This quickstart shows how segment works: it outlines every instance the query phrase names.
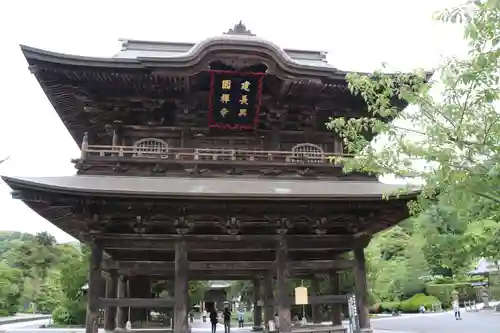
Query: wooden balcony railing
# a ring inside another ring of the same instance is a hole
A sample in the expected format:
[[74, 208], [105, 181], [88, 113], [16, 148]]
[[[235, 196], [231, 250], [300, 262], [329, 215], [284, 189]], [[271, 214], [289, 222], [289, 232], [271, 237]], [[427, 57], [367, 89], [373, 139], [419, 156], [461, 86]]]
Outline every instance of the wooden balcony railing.
[[145, 161], [145, 160], [156, 161], [187, 162], [191, 161], [210, 162], [253, 162], [267, 164], [297, 164], [320, 165], [332, 164], [337, 165], [342, 164], [342, 159], [350, 157], [344, 154], [312, 152], [276, 151], [248, 150], [220, 148], [169, 148], [158, 150], [147, 151], [131, 146], [113, 146], [89, 145], [81, 149], [81, 159], [86, 160], [96, 158], [100, 159], [108, 157], [129, 158]]

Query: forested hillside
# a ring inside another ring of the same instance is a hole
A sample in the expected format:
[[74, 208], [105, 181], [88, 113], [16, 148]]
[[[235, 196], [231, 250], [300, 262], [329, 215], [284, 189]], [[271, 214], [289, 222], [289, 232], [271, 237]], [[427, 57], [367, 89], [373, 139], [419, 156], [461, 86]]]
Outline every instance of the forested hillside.
[[25, 233], [0, 231], [0, 315], [6, 315], [22, 311], [35, 311], [47, 313], [51, 313], [58, 305], [74, 307], [79, 300], [79, 293], [81, 286], [85, 284], [87, 279], [87, 262], [85, 254], [78, 244], [57, 244], [54, 237], [45, 232], [34, 235]]
[[[52, 313], [55, 324], [70, 325], [81, 325], [85, 322], [86, 300], [85, 291], [81, 288], [87, 283], [88, 269], [88, 251], [86, 247], [76, 243], [58, 244], [53, 236], [45, 232], [34, 235], [25, 233], [2, 231], [0, 235], [0, 316], [4, 316], [18, 312], [33, 312]], [[190, 281], [189, 289], [192, 302], [199, 302], [206, 287], [206, 282]], [[168, 294], [167, 290], [172, 291], [173, 286], [172, 281], [160, 281], [153, 284], [153, 291], [158, 298]]]

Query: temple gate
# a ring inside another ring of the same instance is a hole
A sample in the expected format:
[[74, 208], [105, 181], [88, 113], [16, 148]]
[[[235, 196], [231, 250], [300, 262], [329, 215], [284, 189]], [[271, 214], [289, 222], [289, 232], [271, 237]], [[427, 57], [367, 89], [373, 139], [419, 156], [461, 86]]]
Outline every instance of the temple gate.
[[[407, 201], [415, 197], [416, 193], [381, 199], [399, 187], [380, 183], [375, 176], [357, 173], [343, 174], [341, 158], [349, 158], [339, 137], [324, 126], [330, 117], [361, 117], [368, 112], [362, 99], [349, 93], [345, 77], [347, 73], [327, 64], [325, 52], [281, 49], [274, 44], [256, 36], [240, 23], [223, 35], [196, 43], [166, 43], [126, 40], [120, 52], [113, 58], [93, 58], [60, 54], [22, 46], [29, 67], [81, 150], [81, 156], [73, 161], [78, 175], [67, 177], [2, 177], [13, 190], [13, 197], [20, 199], [39, 214], [92, 248], [86, 333], [97, 332], [97, 317], [100, 309], [106, 309], [104, 329], [124, 328], [126, 322], [147, 321], [150, 309], [173, 308], [173, 332], [188, 332], [189, 280], [246, 279], [254, 281], [256, 287], [254, 328], [268, 330], [267, 324], [278, 312], [280, 333], [293, 332], [290, 311], [292, 302], [286, 285], [289, 278], [309, 278], [313, 275], [330, 275], [331, 295], [310, 296], [314, 321], [318, 321], [318, 304], [333, 304], [330, 331], [343, 331], [340, 304], [346, 303], [349, 295], [339, 295], [339, 271], [354, 270], [359, 325], [364, 332], [370, 331], [364, 249], [374, 233], [394, 225], [408, 216]], [[159, 280], [173, 281], [173, 297], [160, 299], [152, 295], [151, 284]], [[107, 280], [105, 293], [100, 293], [103, 273]], [[340, 256], [353, 250], [354, 258], [347, 260]]]

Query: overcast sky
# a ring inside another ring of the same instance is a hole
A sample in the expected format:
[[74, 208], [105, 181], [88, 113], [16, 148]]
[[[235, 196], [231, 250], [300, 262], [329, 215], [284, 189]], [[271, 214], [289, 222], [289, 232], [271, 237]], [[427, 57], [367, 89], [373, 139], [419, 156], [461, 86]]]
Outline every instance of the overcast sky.
[[[118, 52], [120, 47], [119, 38], [185, 42], [196, 42], [225, 32], [240, 20], [258, 36], [272, 41], [282, 47], [328, 51], [330, 64], [345, 70], [370, 71], [379, 68], [382, 62], [388, 63], [391, 69], [408, 70], [415, 68], [435, 68], [444, 56], [463, 53], [464, 49], [460, 30], [432, 21], [432, 14], [438, 9], [462, 2], [458, 0], [335, 0], [281, 1], [259, 0], [245, 1], [199, 0], [167, 1], [87, 0], [83, 1], [27, 0], [0, 1], [0, 54], [2, 66], [0, 73], [0, 158], [11, 156], [10, 160], [0, 167], [0, 174], [24, 176], [50, 176], [73, 175], [75, 171], [69, 159], [79, 156], [78, 149], [29, 70], [18, 45], [23, 44], [52, 51], [80, 55], [109, 57]], [[0, 230], [16, 230], [26, 232], [49, 231], [60, 241], [69, 241], [70, 237], [33, 212], [21, 202], [10, 198], [10, 189], [0, 182]]]

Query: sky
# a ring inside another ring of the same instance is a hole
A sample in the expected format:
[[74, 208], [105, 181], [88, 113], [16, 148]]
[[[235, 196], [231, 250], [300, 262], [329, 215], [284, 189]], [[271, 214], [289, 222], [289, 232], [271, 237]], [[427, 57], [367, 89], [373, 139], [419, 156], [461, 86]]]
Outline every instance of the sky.
[[[459, 0], [312, 0], [304, 2], [258, 0], [246, 1], [201, 0], [167, 1], [88, 0], [82, 1], [30, 0], [0, 1], [0, 58], [2, 62], [0, 73], [0, 159], [11, 156], [7, 162], [0, 166], [0, 174], [15, 176], [60, 176], [76, 174], [70, 160], [80, 155], [77, 147], [31, 73], [19, 48], [20, 44], [62, 53], [90, 56], [111, 57], [120, 50], [119, 38], [181, 42], [195, 42], [222, 34], [241, 20], [253, 33], [284, 48], [328, 51], [328, 61], [339, 69], [357, 71], [373, 71], [386, 62], [390, 70], [429, 69], [436, 68], [444, 57], [463, 54], [465, 50], [461, 29], [431, 20], [434, 11], [463, 2]], [[46, 230], [62, 242], [71, 241], [71, 237], [29, 209], [20, 201], [11, 199], [9, 187], [0, 182], [0, 230], [12, 230], [35, 233]]]

